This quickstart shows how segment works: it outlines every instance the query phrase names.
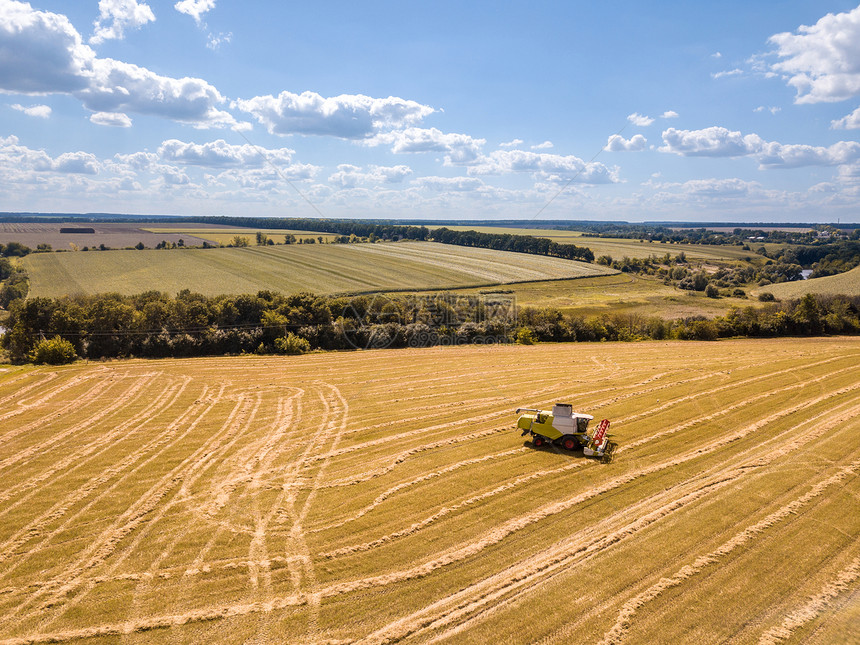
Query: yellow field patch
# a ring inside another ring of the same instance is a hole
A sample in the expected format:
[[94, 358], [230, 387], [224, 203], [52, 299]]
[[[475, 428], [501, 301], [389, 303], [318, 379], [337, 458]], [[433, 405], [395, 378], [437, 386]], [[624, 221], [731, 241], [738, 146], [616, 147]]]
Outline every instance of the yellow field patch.
[[[15, 368], [0, 375], [0, 643], [77, 642], [363, 642], [553, 643], [758, 642], [855, 634], [860, 514], [860, 340], [829, 339], [485, 346], [311, 354], [299, 357], [245, 357], [77, 364], [60, 368]], [[559, 400], [612, 423], [610, 431], [620, 448], [608, 466], [555, 447], [535, 449], [515, 429], [515, 407], [546, 407]]]

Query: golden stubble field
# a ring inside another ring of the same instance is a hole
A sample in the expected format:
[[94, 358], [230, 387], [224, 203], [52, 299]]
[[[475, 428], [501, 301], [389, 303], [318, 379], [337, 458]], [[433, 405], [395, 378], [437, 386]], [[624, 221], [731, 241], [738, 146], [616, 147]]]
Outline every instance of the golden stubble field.
[[[78, 642], [95, 643], [331, 643], [454, 642], [458, 643], [857, 642], [860, 614], [860, 340], [836, 338], [758, 341], [469, 347], [317, 354], [300, 357], [249, 357], [80, 364], [62, 368], [9, 368], [0, 379], [0, 643]], [[517, 406], [545, 406], [565, 400], [598, 418], [609, 417], [619, 448], [614, 463], [605, 465], [554, 448], [535, 450], [514, 429]]]

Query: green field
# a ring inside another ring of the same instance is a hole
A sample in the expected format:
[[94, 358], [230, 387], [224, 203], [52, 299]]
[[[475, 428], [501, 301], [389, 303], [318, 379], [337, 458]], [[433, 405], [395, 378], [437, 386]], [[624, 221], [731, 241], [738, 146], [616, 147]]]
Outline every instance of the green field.
[[[857, 643], [860, 569], [860, 340], [845, 338], [752, 341], [564, 344], [525, 346], [477, 346], [314, 354], [297, 357], [245, 357], [76, 364], [60, 368], [9, 367], [0, 376], [0, 643], [142, 644], [147, 643], [572, 643]], [[609, 465], [554, 447], [536, 449], [516, 431], [516, 406], [546, 408], [560, 400], [611, 424], [618, 451]]]
[[591, 237], [578, 232], [550, 229], [483, 226], [447, 226], [451, 230], [461, 231], [472, 230], [487, 233], [523, 235], [546, 238], [561, 244], [573, 244], [591, 249], [595, 256], [609, 255], [614, 259], [619, 260], [626, 256], [632, 258], [646, 258], [652, 255], [661, 257], [668, 252], [673, 257], [683, 251], [689, 259], [736, 262], [755, 256], [753, 252], [744, 250], [736, 246], [719, 246], [640, 241], [636, 239]]
[[518, 304], [522, 306], [549, 307], [556, 308], [567, 314], [576, 314], [588, 317], [609, 313], [613, 314], [650, 316], [673, 319], [701, 316], [709, 318], [725, 314], [732, 306], [743, 307], [753, 304], [749, 299], [733, 297], [709, 298], [702, 292], [689, 291], [666, 285], [659, 279], [625, 273], [572, 280], [513, 284], [499, 289], [476, 288], [456, 291], [468, 294], [490, 293], [500, 290], [514, 295]]
[[166, 250], [145, 250], [31, 254], [21, 261], [31, 277], [31, 296], [55, 296], [111, 292], [134, 294], [152, 290], [174, 293], [186, 288], [205, 295], [252, 293], [266, 289], [284, 292], [349, 293], [395, 290], [424, 290], [601, 275], [614, 272], [602, 266], [548, 257], [422, 242], [401, 242], [381, 244], [268, 246], [264, 247]]
[[840, 294], [854, 296], [860, 296], [860, 266], [841, 274], [808, 280], [783, 283], [771, 285], [762, 288], [757, 291], [773, 293], [779, 299], [799, 298], [808, 293], [820, 295], [835, 295]]

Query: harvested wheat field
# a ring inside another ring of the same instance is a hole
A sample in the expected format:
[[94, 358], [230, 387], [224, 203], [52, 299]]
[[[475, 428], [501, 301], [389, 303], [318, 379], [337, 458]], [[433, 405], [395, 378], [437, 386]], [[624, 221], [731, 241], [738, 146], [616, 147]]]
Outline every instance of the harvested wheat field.
[[[80, 364], [62, 368], [12, 368], [0, 377], [0, 643], [82, 642], [91, 643], [336, 643], [451, 642], [455, 643], [856, 642], [860, 632], [860, 340], [835, 338], [758, 341], [467, 347], [317, 354], [298, 357], [248, 357]], [[534, 449], [514, 430], [517, 406], [545, 406], [567, 400], [581, 411], [610, 419], [619, 449], [608, 466], [556, 448]]]

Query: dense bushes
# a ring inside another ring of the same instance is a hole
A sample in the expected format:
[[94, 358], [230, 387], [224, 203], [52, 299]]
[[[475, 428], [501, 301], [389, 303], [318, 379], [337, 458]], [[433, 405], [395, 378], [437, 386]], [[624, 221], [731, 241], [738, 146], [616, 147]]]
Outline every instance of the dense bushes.
[[315, 349], [355, 349], [477, 343], [592, 341], [623, 341], [677, 339], [709, 340], [734, 336], [771, 337], [775, 336], [860, 333], [860, 298], [808, 296], [798, 300], [768, 303], [761, 307], [731, 308], [727, 314], [710, 320], [699, 317], [672, 321], [633, 314], [608, 314], [588, 319], [549, 308], [516, 307], [513, 300], [503, 296], [469, 297], [446, 294], [428, 295], [328, 297], [305, 293], [286, 296], [265, 291], [252, 295], [206, 297], [186, 290], [173, 297], [155, 291], [132, 296], [108, 295], [53, 299], [37, 298], [12, 302], [2, 345], [16, 362], [79, 356], [93, 359], [136, 356], [153, 358], [252, 353], [298, 354]]
[[33, 363], [40, 364], [60, 365], [70, 363], [77, 359], [77, 355], [75, 349], [72, 343], [58, 336], [53, 337], [55, 338], [43, 340], [37, 343], [32, 352], [30, 358]]

